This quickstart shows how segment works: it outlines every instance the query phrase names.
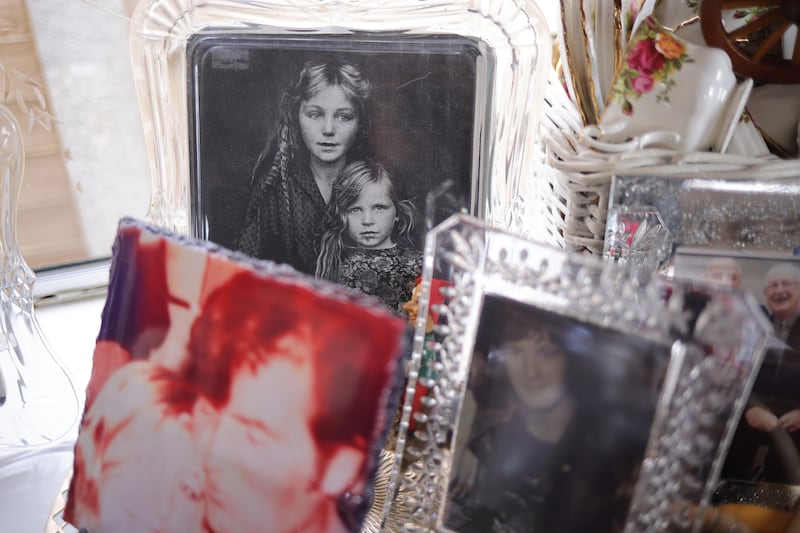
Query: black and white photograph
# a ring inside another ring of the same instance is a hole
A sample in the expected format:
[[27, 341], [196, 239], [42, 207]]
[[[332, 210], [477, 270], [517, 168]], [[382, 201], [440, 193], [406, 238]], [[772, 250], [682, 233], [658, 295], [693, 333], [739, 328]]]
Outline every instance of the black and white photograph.
[[482, 305], [469, 374], [452, 449], [452, 464], [442, 523], [448, 530], [460, 533], [506, 532], [612, 533], [622, 532], [646, 448], [668, 361], [668, 348], [659, 343], [630, 334], [592, 325], [515, 300], [488, 293]]
[[191, 219], [195, 235], [258, 258], [288, 264], [301, 272], [337, 282], [380, 298], [389, 308], [399, 313], [420, 276], [427, 198], [431, 192], [451, 182], [449, 202], [467, 213], [476, 210], [478, 162], [477, 145], [483, 120], [478, 96], [488, 60], [479, 44], [461, 36], [363, 38], [313, 35], [305, 37], [197, 34], [188, 46], [191, 138]]
[[730, 250], [703, 250], [692, 248], [679, 248], [675, 256], [674, 277], [698, 280], [748, 292], [757, 300], [762, 311], [773, 327], [773, 339], [768, 348], [733, 438], [721, 475], [721, 479], [758, 483], [770, 483], [800, 485], [800, 380], [800, 257], [784, 254], [747, 254]]

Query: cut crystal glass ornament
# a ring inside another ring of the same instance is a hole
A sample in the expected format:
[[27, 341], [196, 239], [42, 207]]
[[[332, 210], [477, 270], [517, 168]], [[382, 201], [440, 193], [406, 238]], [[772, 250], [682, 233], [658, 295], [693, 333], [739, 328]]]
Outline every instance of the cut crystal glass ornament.
[[0, 317], [0, 449], [38, 446], [52, 442], [66, 435], [76, 424], [79, 412], [79, 397], [70, 374], [49, 346], [34, 315], [32, 293], [35, 276], [24, 260], [17, 245], [16, 230], [18, 200], [24, 168], [24, 151], [20, 127], [12, 113], [5, 107], [0, 105], [0, 226], [0, 266], [3, 270], [0, 285], [0, 303], [2, 310]]

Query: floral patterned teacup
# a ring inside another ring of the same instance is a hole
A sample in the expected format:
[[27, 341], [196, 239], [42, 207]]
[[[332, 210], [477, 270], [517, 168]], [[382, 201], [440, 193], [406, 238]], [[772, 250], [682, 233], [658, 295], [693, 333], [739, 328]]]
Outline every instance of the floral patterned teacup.
[[700, 151], [713, 148], [717, 151], [724, 151], [733, 128], [744, 108], [752, 83], [744, 83], [739, 88], [728, 57], [722, 50], [688, 43], [657, 24], [654, 18], [648, 17], [637, 29], [619, 66], [599, 125], [601, 132], [597, 139], [604, 142], [624, 142], [654, 131], [677, 133], [677, 142], [670, 142], [665, 148], [686, 151]]

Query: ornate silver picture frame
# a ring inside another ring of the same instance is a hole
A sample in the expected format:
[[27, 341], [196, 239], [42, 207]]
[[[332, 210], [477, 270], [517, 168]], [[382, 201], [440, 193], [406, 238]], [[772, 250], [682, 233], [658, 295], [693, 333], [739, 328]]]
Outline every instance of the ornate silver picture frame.
[[[753, 301], [738, 294], [709, 288], [658, 281], [641, 285], [626, 269], [590, 257], [573, 255], [489, 227], [473, 218], [459, 214], [427, 234], [425, 267], [412, 366], [400, 434], [395, 502], [386, 517], [391, 521], [403, 516], [405, 531], [467, 532], [476, 530], [529, 531], [586, 531], [585, 519], [593, 520], [592, 531], [654, 531], [663, 526], [688, 526], [709, 500], [724, 451], [766, 344], [768, 328]], [[514, 415], [532, 414], [537, 405], [561, 409], [566, 398], [576, 419], [551, 418], [544, 425], [534, 423], [535, 415], [515, 423]], [[504, 432], [523, 432], [539, 446], [517, 445]], [[606, 411], [593, 422], [569, 427], [595, 407]], [[551, 378], [561, 372], [561, 385], [533, 375], [548, 366]], [[537, 364], [534, 345], [545, 347], [547, 363]], [[583, 370], [595, 377], [591, 385], [579, 385]], [[431, 304], [431, 286], [438, 286], [441, 303]], [[624, 389], [626, 406], [616, 400]], [[510, 470], [504, 463], [512, 457], [516, 462]], [[604, 502], [590, 514], [595, 499]], [[472, 466], [460, 464], [471, 454]], [[433, 314], [435, 325], [425, 328]]]
[[[317, 242], [327, 207], [332, 210], [338, 194], [322, 184], [325, 172], [318, 163], [370, 160], [382, 166], [392, 178], [396, 219], [409, 205], [418, 219], [406, 246], [421, 253], [428, 193], [450, 181], [460, 210], [487, 220], [524, 226], [524, 208], [515, 200], [534, 169], [533, 145], [551, 57], [549, 33], [536, 3], [507, 0], [402, 0], [393, 2], [340, 0], [263, 1], [225, 0], [218, 2], [148, 0], [140, 4], [132, 20], [131, 53], [151, 161], [153, 193], [149, 219], [160, 226], [291, 265], [310, 274], [325, 272], [318, 263], [324, 247]], [[316, 70], [322, 73], [323, 86], [342, 87], [343, 100], [329, 111], [332, 127], [352, 129], [355, 140], [343, 140], [327, 130], [316, 141], [303, 129], [303, 122], [324, 122], [324, 106], [309, 107], [318, 93], [305, 86], [316, 83]], [[267, 204], [279, 195], [290, 200], [280, 213]], [[251, 215], [259, 210], [269, 212], [273, 222]], [[393, 233], [391, 238], [398, 247], [401, 239]]]
[[647, 272], [667, 268], [677, 246], [697, 246], [759, 252], [790, 253], [800, 245], [800, 213], [797, 208], [800, 198], [800, 175], [792, 175], [787, 171], [791, 168], [787, 162], [785, 177], [759, 177], [756, 172], [752, 178], [720, 179], [697, 177], [615, 176], [612, 180], [604, 249], [604, 255]]

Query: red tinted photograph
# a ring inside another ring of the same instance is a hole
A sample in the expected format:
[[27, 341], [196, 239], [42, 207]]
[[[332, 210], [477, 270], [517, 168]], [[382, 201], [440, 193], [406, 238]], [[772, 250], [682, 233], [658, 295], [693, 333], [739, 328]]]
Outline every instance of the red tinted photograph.
[[375, 302], [264, 262], [257, 262], [190, 240], [168, 236], [132, 220], [122, 221], [114, 249], [110, 284], [94, 355], [94, 364], [75, 454], [74, 470], [65, 516], [70, 523], [89, 532], [308, 532], [331, 533], [359, 531], [369, 504], [372, 472], [390, 420], [404, 339], [405, 323]]

